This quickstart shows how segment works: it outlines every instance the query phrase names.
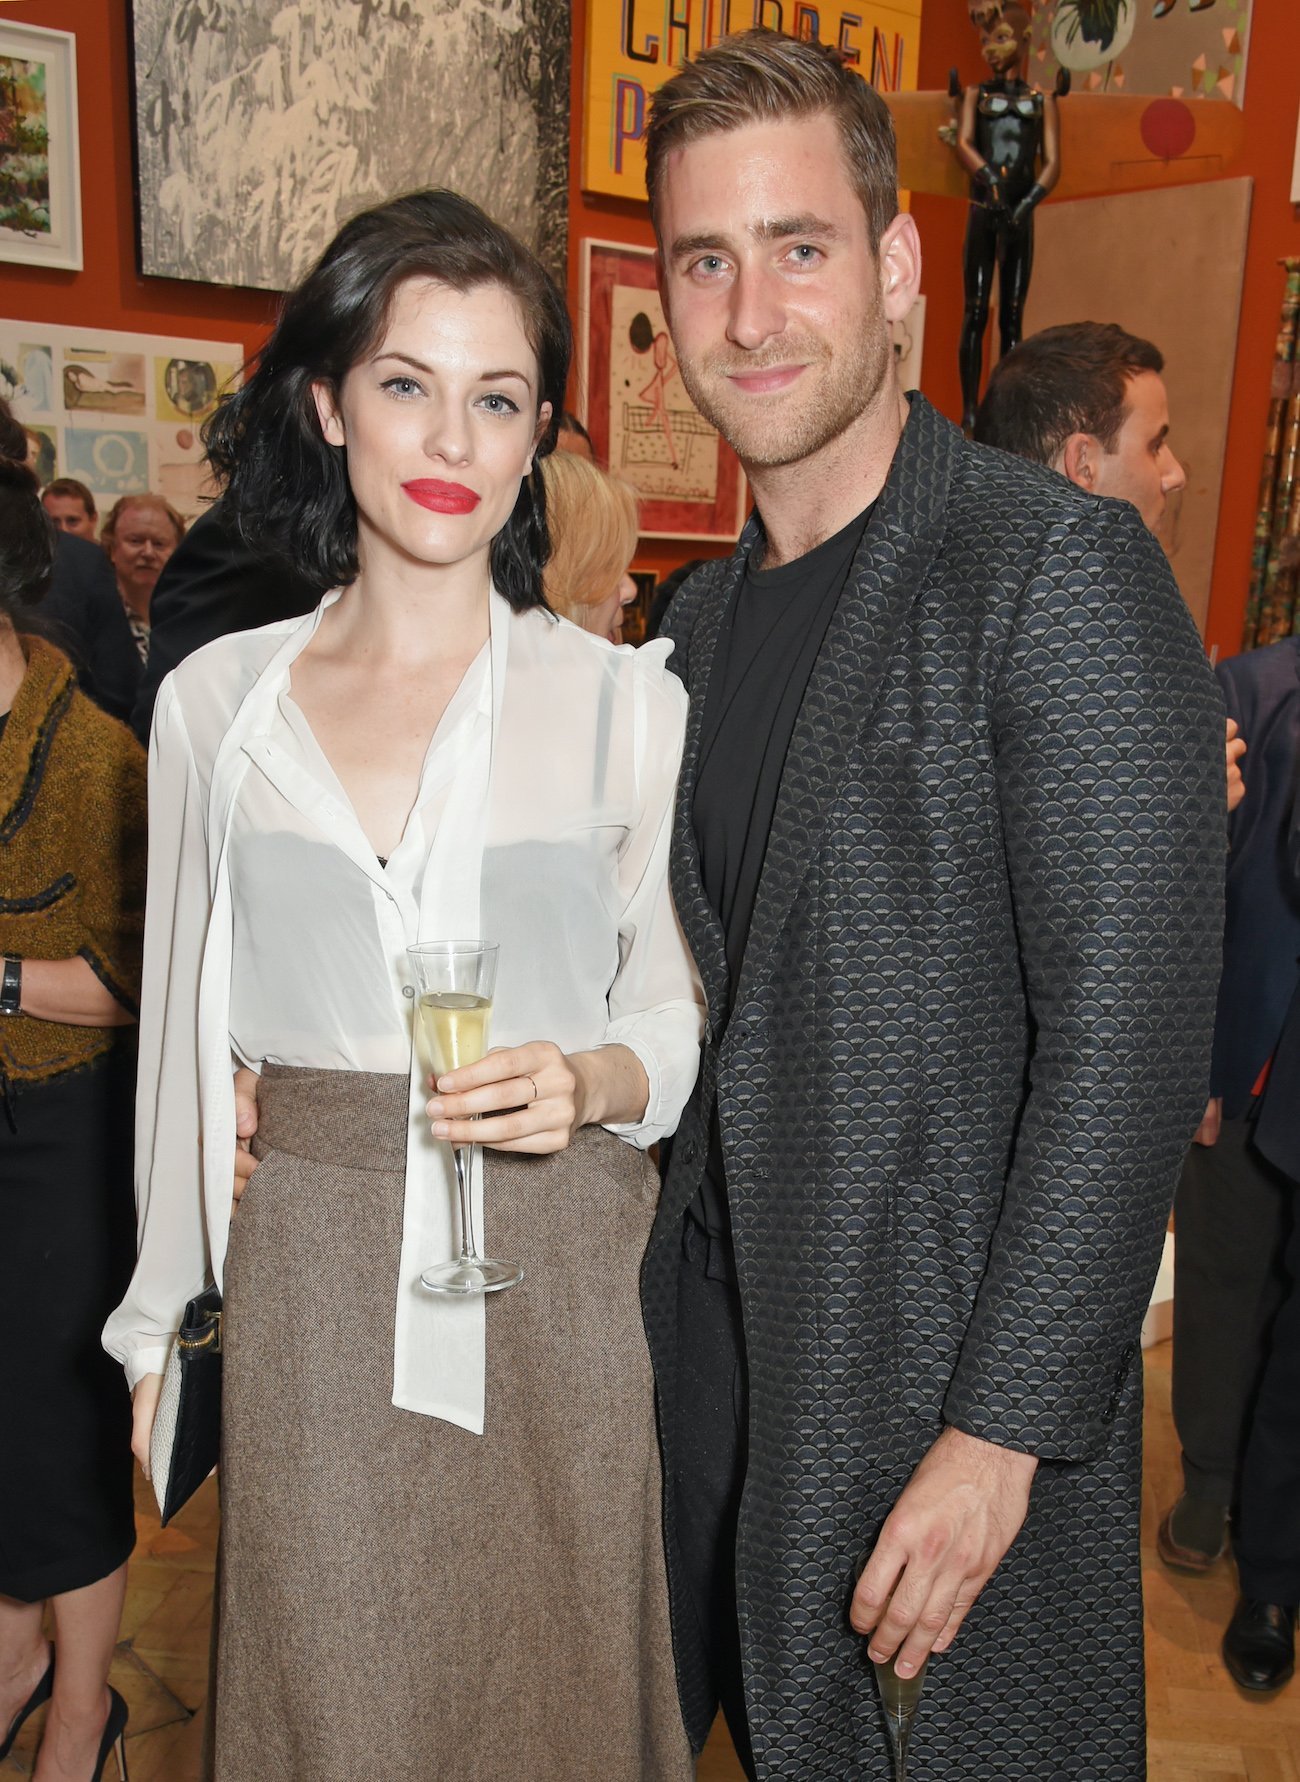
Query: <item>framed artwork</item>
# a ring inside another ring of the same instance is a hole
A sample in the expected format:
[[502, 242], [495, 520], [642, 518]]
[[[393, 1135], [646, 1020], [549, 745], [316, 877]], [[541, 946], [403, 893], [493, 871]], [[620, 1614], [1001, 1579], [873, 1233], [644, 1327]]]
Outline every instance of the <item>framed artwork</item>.
[[534, 249], [563, 285], [567, 237], [570, 0], [359, 0], [352, 4], [321, 4], [319, 0], [238, 0], [237, 4], [178, 5], [176, 0], [131, 0], [139, 251], [142, 273], [228, 286], [283, 290], [299, 282], [347, 218], [405, 192], [441, 185], [467, 195]]
[[75, 37], [71, 33], [27, 25], [0, 23], [0, 260], [75, 270], [83, 266], [77, 121]]
[[690, 540], [735, 541], [744, 521], [747, 486], [738, 460], [713, 427], [695, 409], [681, 381], [657, 290], [653, 250], [587, 238], [582, 243], [579, 328], [583, 377], [582, 414], [600, 460], [635, 488], [640, 499], [641, 537]]
[[203, 448], [200, 428], [223, 392], [240, 382], [243, 353], [240, 344], [56, 326], [42, 322], [0, 318], [0, 391], [36, 449], [41, 483], [66, 474], [87, 484], [103, 512], [120, 496], [150, 490], [163, 496], [188, 519], [200, 514], [215, 494]]

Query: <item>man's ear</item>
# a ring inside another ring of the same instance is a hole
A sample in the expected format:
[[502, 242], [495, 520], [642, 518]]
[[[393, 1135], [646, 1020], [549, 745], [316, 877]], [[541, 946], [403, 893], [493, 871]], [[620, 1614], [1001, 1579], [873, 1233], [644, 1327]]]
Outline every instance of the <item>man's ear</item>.
[[920, 292], [922, 269], [921, 245], [915, 222], [909, 214], [904, 213], [897, 216], [881, 237], [878, 252], [878, 264], [884, 313], [889, 321], [902, 320], [910, 313]]
[[1052, 468], [1063, 474], [1078, 487], [1090, 493], [1095, 492], [1097, 464], [1102, 448], [1095, 436], [1077, 431], [1066, 438], [1052, 462]]
[[330, 445], [342, 447], [346, 444], [342, 418], [338, 408], [336, 394], [332, 385], [319, 379], [311, 385], [311, 392], [324, 438]]

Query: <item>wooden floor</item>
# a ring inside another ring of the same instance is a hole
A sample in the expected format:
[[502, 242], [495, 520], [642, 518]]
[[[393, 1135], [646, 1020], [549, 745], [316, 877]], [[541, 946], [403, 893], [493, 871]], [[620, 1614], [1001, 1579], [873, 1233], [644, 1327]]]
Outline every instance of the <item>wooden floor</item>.
[[[1147, 1470], [1144, 1494], [1143, 1537], [1147, 1596], [1151, 1782], [1300, 1782], [1300, 1682], [1267, 1701], [1245, 1695], [1232, 1686], [1219, 1659], [1219, 1642], [1235, 1598], [1235, 1581], [1226, 1559], [1205, 1579], [1181, 1578], [1165, 1570], [1154, 1554], [1157, 1517], [1178, 1492], [1178, 1466], [1169, 1408], [1170, 1345], [1165, 1342], [1147, 1355]], [[130, 1704], [128, 1755], [131, 1782], [197, 1782], [217, 1520], [215, 1489], [211, 1482], [169, 1529], [160, 1531], [151, 1496], [141, 1484], [137, 1497], [139, 1544], [131, 1568], [126, 1613], [112, 1680]], [[744, 1782], [729, 1742], [720, 1724], [699, 1762], [699, 1782]], [[35, 1716], [0, 1772], [0, 1777], [29, 1774], [42, 1716]], [[105, 1774], [115, 1782], [111, 1759]]]

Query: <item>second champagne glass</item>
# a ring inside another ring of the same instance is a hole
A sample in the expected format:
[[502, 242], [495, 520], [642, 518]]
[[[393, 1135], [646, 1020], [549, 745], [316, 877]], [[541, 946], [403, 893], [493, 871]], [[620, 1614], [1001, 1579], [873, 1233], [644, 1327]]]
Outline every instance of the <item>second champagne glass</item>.
[[[426, 1038], [436, 1078], [481, 1059], [487, 1052], [499, 948], [489, 943], [452, 941], [420, 943], [407, 949], [416, 980], [418, 1020]], [[457, 1260], [428, 1267], [421, 1274], [421, 1282], [428, 1291], [461, 1296], [499, 1291], [521, 1282], [524, 1270], [513, 1262], [489, 1259], [479, 1254], [474, 1227], [472, 1191], [474, 1159], [480, 1147], [455, 1145], [453, 1151], [460, 1207], [461, 1249]]]

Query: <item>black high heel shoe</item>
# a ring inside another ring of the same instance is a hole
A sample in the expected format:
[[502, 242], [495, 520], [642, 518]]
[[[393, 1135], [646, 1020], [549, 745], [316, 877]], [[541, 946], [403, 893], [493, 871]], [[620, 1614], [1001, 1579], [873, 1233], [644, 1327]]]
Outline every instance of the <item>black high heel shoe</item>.
[[125, 1757], [124, 1738], [128, 1717], [128, 1707], [122, 1696], [110, 1686], [110, 1710], [101, 1741], [97, 1762], [89, 1782], [100, 1782], [110, 1750], [115, 1754], [119, 1782], [129, 1782]]
[[54, 1651], [51, 1647], [49, 1661], [44, 1674], [25, 1703], [20, 1707], [11, 1724], [0, 1750], [0, 1762], [8, 1755], [24, 1723], [39, 1707], [49, 1700], [52, 1693], [55, 1663]]

